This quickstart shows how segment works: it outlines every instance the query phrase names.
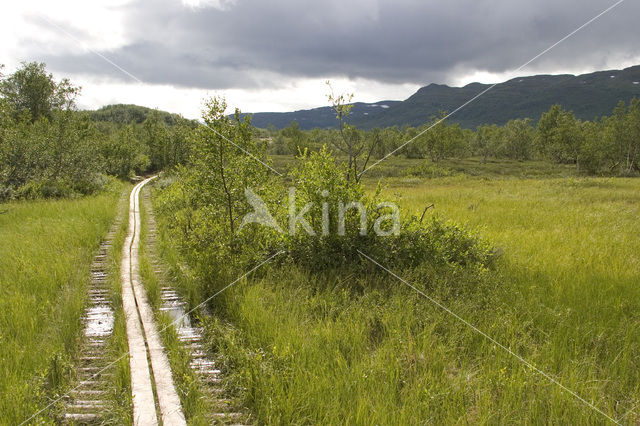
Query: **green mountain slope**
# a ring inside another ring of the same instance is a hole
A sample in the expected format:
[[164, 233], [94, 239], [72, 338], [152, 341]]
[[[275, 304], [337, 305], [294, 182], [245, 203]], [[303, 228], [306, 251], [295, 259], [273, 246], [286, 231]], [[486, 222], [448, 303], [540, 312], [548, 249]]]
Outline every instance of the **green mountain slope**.
[[[248, 113], [242, 114], [242, 116], [251, 115], [253, 125], [261, 128], [265, 128], [270, 124], [279, 129], [287, 126], [293, 121], [299, 122], [300, 128], [305, 129], [335, 127], [337, 122], [335, 113], [331, 107], [327, 106], [306, 110], [300, 110], [292, 112], [278, 112]], [[355, 103], [351, 113], [352, 117], [366, 117], [388, 109], [392, 106], [402, 103], [399, 101], [380, 101], [375, 103], [363, 103], [359, 102]]]
[[[497, 85], [451, 117], [451, 121], [460, 123], [464, 128], [473, 128], [482, 124], [505, 124], [509, 119], [529, 117], [536, 120], [555, 103], [561, 104], [565, 109], [572, 110], [579, 119], [588, 120], [604, 115], [608, 115], [620, 100], [627, 102], [634, 97], [640, 97], [640, 65], [621, 70], [603, 71], [581, 75], [542, 75], [515, 78]], [[385, 101], [374, 104], [357, 103], [352, 110], [350, 122], [358, 127], [364, 128], [383, 127], [408, 124], [414, 126], [424, 124], [441, 111], [451, 112], [490, 86], [489, 84], [472, 83], [463, 87], [450, 87], [446, 85], [431, 84], [420, 89], [405, 101]], [[277, 128], [282, 128], [295, 119], [304, 130], [319, 127], [332, 127], [337, 124], [329, 106], [315, 109], [283, 113], [252, 113], [254, 126], [264, 127], [271, 123]], [[385, 104], [389, 108], [380, 108]]]
[[115, 104], [105, 106], [93, 111], [88, 111], [91, 119], [97, 122], [112, 122], [118, 124], [139, 124], [145, 121], [150, 114], [155, 111], [164, 122], [168, 125], [174, 125], [182, 118], [177, 114], [171, 113], [131, 104]]

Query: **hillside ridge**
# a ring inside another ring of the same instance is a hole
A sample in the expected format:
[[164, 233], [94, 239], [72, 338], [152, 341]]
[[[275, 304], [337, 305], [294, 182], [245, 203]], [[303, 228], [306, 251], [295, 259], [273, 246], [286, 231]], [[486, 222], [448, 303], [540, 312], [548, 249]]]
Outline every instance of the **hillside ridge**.
[[[463, 128], [473, 128], [483, 124], [503, 125], [509, 120], [519, 118], [530, 118], [535, 121], [554, 104], [561, 104], [565, 109], [573, 111], [577, 117], [583, 120], [590, 120], [610, 113], [620, 100], [627, 102], [634, 97], [640, 97], [640, 65], [618, 70], [607, 70], [578, 75], [566, 74], [545, 74], [517, 77], [500, 83], [451, 117], [450, 121], [459, 123]], [[419, 89], [412, 95], [403, 101], [386, 100], [373, 103], [354, 103], [349, 123], [363, 129], [404, 125], [417, 126], [427, 123], [441, 111], [451, 112], [492, 85], [474, 82], [461, 87], [452, 87], [445, 84], [432, 83]], [[331, 107], [326, 106], [311, 109], [288, 112], [263, 112], [242, 114], [252, 116], [252, 123], [257, 127], [265, 128], [270, 124], [277, 128], [283, 128], [295, 120], [304, 129], [335, 127], [337, 123]]]

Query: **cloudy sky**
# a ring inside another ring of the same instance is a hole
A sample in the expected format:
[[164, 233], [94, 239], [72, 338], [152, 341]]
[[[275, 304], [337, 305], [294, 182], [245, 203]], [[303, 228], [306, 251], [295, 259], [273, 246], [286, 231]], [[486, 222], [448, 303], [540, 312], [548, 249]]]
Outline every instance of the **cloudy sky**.
[[326, 105], [326, 80], [331, 80], [336, 91], [354, 91], [357, 102], [406, 98], [420, 87], [433, 82], [459, 86], [475, 81], [491, 83], [522, 75], [546, 73], [579, 73], [605, 69], [617, 69], [640, 64], [640, 30], [636, 21], [640, 13], [640, 0], [627, 0], [518, 72], [517, 68], [613, 4], [617, 0], [475, 0], [463, 1], [401, 0], [196, 0], [34, 1], [25, 0], [3, 3], [0, 18], [0, 63], [5, 64], [5, 74], [14, 70], [21, 61], [44, 61], [56, 77], [68, 77], [83, 88], [79, 107], [93, 108], [112, 103], [134, 103], [180, 113], [193, 119], [198, 116], [203, 96], [224, 95], [231, 106], [247, 111], [284, 111]]

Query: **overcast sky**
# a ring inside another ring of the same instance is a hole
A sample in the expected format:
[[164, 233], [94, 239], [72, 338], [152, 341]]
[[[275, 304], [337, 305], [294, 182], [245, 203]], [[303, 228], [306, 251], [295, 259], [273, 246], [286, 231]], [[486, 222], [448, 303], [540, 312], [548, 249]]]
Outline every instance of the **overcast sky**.
[[82, 88], [79, 107], [94, 108], [113, 103], [134, 103], [180, 113], [193, 119], [198, 116], [203, 96], [224, 95], [230, 105], [247, 112], [291, 110], [326, 105], [325, 80], [331, 80], [336, 91], [354, 91], [357, 102], [407, 98], [420, 87], [434, 82], [460, 86], [474, 81], [493, 83], [521, 75], [548, 73], [581, 73], [604, 69], [619, 69], [640, 63], [640, 0], [627, 0], [517, 73], [515, 69], [616, 2], [612, 0], [476, 0], [464, 1], [398, 0], [207, 0], [9, 1], [0, 6], [0, 62], [6, 65], [4, 73], [12, 72], [21, 61], [44, 61], [56, 77], [68, 77]]

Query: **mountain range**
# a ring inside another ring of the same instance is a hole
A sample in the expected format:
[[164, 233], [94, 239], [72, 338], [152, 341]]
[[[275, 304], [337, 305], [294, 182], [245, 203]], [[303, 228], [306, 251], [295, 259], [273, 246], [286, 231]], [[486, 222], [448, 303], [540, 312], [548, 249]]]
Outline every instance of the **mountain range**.
[[[374, 103], [355, 103], [349, 118], [349, 123], [364, 129], [402, 125], [418, 126], [428, 122], [441, 111], [451, 112], [485, 90], [489, 90], [451, 116], [449, 120], [458, 123], [464, 128], [474, 128], [485, 123], [501, 125], [512, 119], [521, 118], [531, 118], [534, 122], [554, 104], [559, 104], [583, 120], [590, 120], [605, 115], [609, 115], [620, 100], [627, 102], [634, 97], [640, 97], [640, 65], [620, 70], [601, 71], [579, 75], [541, 75], [518, 77], [495, 85], [478, 83], [471, 83], [463, 87], [452, 87], [441, 84], [430, 84], [420, 89], [404, 101], [382, 101]], [[281, 129], [296, 120], [301, 129], [336, 127], [338, 123], [330, 106], [311, 109], [288, 112], [266, 112], [252, 113], [252, 122], [256, 127], [265, 128], [270, 124]]]

